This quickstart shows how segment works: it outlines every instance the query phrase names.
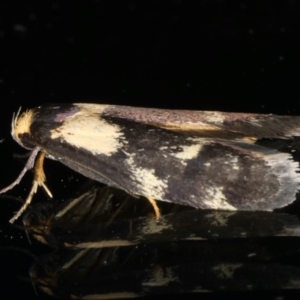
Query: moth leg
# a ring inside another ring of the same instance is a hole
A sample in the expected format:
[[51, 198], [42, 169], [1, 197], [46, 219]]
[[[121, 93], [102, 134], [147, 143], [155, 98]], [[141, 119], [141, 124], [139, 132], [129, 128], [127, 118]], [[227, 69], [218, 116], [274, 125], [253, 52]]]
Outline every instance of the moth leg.
[[156, 220], [159, 220], [161, 217], [161, 215], [159, 207], [158, 207], [155, 199], [150, 197], [147, 197], [148, 200], [151, 204], [152, 205], [155, 212], [156, 218]]
[[34, 167], [35, 160], [40, 150], [40, 148], [34, 148], [30, 155], [30, 156], [27, 161], [26, 164], [21, 172], [15, 181], [5, 188], [4, 187], [1, 191], [0, 189], [0, 194], [5, 192], [11, 189], [15, 186], [18, 185], [25, 174], [26, 172]]
[[45, 183], [46, 179], [46, 178], [43, 167], [44, 160], [45, 156], [45, 152], [43, 151], [41, 151], [36, 161], [35, 168], [34, 184], [36, 182], [38, 186], [42, 186], [48, 195], [48, 196], [52, 198], [53, 197], [52, 194], [48, 188]]
[[43, 168], [43, 164], [45, 155], [45, 151], [41, 151], [38, 156], [35, 162], [35, 170], [33, 184], [29, 194], [26, 199], [25, 202], [18, 212], [11, 218], [9, 222], [12, 223], [23, 213], [31, 202], [34, 194], [36, 193], [39, 186], [42, 186], [50, 197], [52, 198], [52, 195], [45, 183], [46, 179]]

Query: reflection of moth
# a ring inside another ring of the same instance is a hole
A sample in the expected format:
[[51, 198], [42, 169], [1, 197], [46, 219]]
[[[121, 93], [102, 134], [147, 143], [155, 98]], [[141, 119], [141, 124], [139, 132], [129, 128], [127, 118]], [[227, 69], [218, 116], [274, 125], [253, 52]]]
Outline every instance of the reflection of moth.
[[[291, 236], [295, 237], [300, 236], [300, 222], [296, 216], [280, 213], [272, 213], [261, 211], [225, 211], [199, 210], [168, 203], [160, 203], [163, 214], [158, 224], [154, 218], [148, 216], [154, 211], [146, 202], [129, 196], [125, 192], [109, 187], [98, 187], [92, 186], [76, 197], [63, 201], [56, 199], [52, 201], [44, 201], [34, 204], [24, 214], [22, 219], [24, 228], [38, 240], [55, 248], [97, 248], [131, 246], [140, 244], [144, 246], [150, 244], [158, 244], [182, 241], [191, 241], [196, 242], [207, 240], [225, 240], [234, 248], [233, 241], [237, 239], [241, 245], [243, 239], [251, 238], [251, 245], [253, 245], [253, 239], [263, 237]], [[282, 255], [282, 251], [287, 248], [287, 241], [281, 243], [277, 242], [273, 248]], [[216, 251], [224, 251], [224, 247], [216, 247], [213, 252], [217, 256]], [[243, 256], [254, 251], [253, 247]]]
[[[153, 297], [158, 296], [175, 295], [179, 299], [187, 298], [198, 299], [199, 293], [216, 292], [241, 291], [249, 299], [254, 296], [248, 292], [257, 291], [256, 296], [268, 292], [285, 294], [284, 289], [290, 289], [288, 295], [299, 293], [300, 271], [299, 267], [293, 265], [279, 264], [269, 260], [266, 264], [263, 259], [251, 259], [246, 260], [247, 254], [251, 253], [251, 246], [242, 244], [242, 246], [235, 245], [230, 247], [229, 242], [224, 241], [220, 243], [175, 243], [171, 248], [166, 245], [143, 245], [139, 247], [123, 247], [87, 249], [68, 251], [57, 251], [40, 257], [30, 270], [31, 280], [44, 292], [59, 299], [124, 299], [148, 296]], [[265, 243], [260, 252], [272, 254], [276, 248]], [[221, 299], [217, 294], [210, 294], [208, 299]], [[166, 255], [166, 249], [170, 250], [172, 248], [170, 255]], [[233, 261], [227, 261], [229, 254]], [[243, 255], [245, 261], [239, 261]], [[287, 251], [283, 253], [291, 253]]]
[[[120, 106], [91, 104], [58, 104], [38, 107], [15, 117], [12, 126], [12, 134], [15, 140], [25, 148], [32, 150], [32, 154], [19, 178], [3, 192], [11, 188], [20, 181], [24, 173], [35, 164], [35, 180], [31, 191], [26, 202], [29, 203], [38, 186], [42, 185], [47, 191], [51, 195], [44, 182], [45, 178], [42, 167], [44, 156], [60, 161], [76, 171], [90, 178], [123, 190], [133, 195], [139, 195], [147, 197], [155, 207], [157, 216], [159, 212], [154, 199], [206, 209], [243, 210], [271, 210], [282, 207], [294, 201], [300, 180], [298, 163], [294, 162], [290, 154], [284, 153], [255, 144], [256, 139], [267, 138], [281, 138], [288, 139], [300, 135], [300, 117], [234, 113], [174, 110], [166, 110]], [[25, 205], [12, 221], [25, 209]]]

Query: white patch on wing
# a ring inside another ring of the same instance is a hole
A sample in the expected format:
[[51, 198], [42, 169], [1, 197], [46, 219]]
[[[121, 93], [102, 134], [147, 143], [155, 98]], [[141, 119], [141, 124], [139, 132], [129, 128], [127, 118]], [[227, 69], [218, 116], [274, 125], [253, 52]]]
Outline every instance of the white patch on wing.
[[188, 160], [196, 158], [204, 145], [207, 144], [207, 139], [199, 138], [191, 138], [187, 140], [194, 142], [192, 145], [186, 146], [187, 145], [182, 146], [178, 145], [182, 150], [181, 152], [173, 153], [171, 155], [181, 160]]
[[278, 181], [278, 189], [277, 193], [273, 195], [274, 199], [278, 198], [276, 205], [274, 208], [279, 208], [287, 205], [295, 200], [296, 193], [299, 191], [300, 176], [299, 171], [300, 171], [298, 162], [294, 161], [292, 156], [287, 153], [283, 153], [275, 152], [268, 155], [264, 155], [263, 159], [266, 163], [271, 169], [268, 173], [276, 176], [276, 178]]
[[96, 113], [92, 110], [81, 109], [80, 111], [66, 119], [60, 127], [51, 131], [51, 138], [54, 139], [58, 138], [78, 148], [83, 148], [89, 151], [93, 154], [103, 154], [109, 156], [121, 149], [123, 145], [123, 135], [119, 126], [107, 122], [103, 119], [101, 119], [101, 115]]
[[130, 155], [126, 161], [126, 162], [131, 173], [131, 177], [136, 183], [139, 190], [139, 194], [147, 197], [151, 197], [158, 200], [164, 200], [165, 192], [168, 186], [167, 179], [163, 180], [159, 178], [155, 175], [155, 169], [149, 169], [137, 166], [134, 162], [134, 154]]
[[211, 209], [216, 209], [233, 210], [237, 210], [235, 207], [228, 203], [227, 202], [225, 195], [223, 193], [223, 187], [212, 187], [205, 190], [206, 195], [205, 199], [206, 198], [203, 202]]
[[238, 159], [238, 157], [236, 155], [234, 156], [230, 154], [225, 156], [229, 157], [228, 158], [228, 162], [225, 162], [225, 164], [229, 164], [230, 165], [232, 169], [237, 170], [239, 170]]

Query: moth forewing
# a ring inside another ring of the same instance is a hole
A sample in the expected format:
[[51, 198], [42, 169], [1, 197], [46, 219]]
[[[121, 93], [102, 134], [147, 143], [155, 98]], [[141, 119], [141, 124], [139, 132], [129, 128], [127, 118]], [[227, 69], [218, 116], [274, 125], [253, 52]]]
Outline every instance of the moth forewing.
[[[73, 104], [44, 105], [28, 111], [14, 118], [12, 131], [13, 137], [20, 145], [28, 149], [41, 149], [46, 156], [60, 161], [74, 170], [92, 179], [123, 190], [133, 195], [144, 196], [150, 200], [161, 200], [206, 209], [245, 210], [271, 210], [285, 206], [294, 201], [300, 183], [299, 166], [288, 153], [283, 153], [254, 144], [255, 140], [261, 138], [288, 138], [299, 136], [300, 117], [218, 112], [162, 110], [121, 106], [77, 103]], [[44, 186], [44, 181], [40, 180], [38, 184]], [[35, 172], [42, 172], [40, 166]]]

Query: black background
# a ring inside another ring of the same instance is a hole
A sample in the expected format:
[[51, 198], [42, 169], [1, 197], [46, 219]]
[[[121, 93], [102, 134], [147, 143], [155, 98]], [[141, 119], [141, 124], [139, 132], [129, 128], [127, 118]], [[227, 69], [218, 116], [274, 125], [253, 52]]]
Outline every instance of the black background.
[[[167, 108], [236, 111], [287, 114], [300, 114], [299, 63], [299, 36], [300, 8], [297, 1], [223, 1], [219, 0], [187, 1], [180, 0], [166, 1], [43, 1], [0, 1], [0, 111], [1, 117], [0, 138], [5, 140], [0, 145], [1, 186], [6, 186], [17, 176], [23, 164], [13, 158], [12, 153], [25, 153], [12, 139], [10, 135], [12, 113], [21, 106], [25, 109], [49, 102], [90, 102]], [[1, 251], [1, 269], [6, 279], [2, 281], [1, 288], [10, 295], [2, 294], [9, 299], [14, 296], [32, 298], [34, 294], [29, 284], [19, 285], [15, 274], [26, 277], [27, 259], [19, 253]], [[8, 227], [7, 222], [19, 204], [4, 197], [0, 202], [1, 214], [0, 240], [2, 245], [21, 246], [35, 252], [39, 245], [30, 246], [23, 233]], [[49, 184], [56, 194], [71, 192], [67, 185], [83, 178], [55, 162], [46, 162], [46, 172]], [[32, 179], [28, 174], [21, 185], [9, 194], [24, 197]]]

